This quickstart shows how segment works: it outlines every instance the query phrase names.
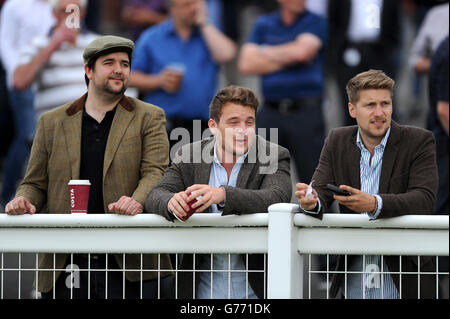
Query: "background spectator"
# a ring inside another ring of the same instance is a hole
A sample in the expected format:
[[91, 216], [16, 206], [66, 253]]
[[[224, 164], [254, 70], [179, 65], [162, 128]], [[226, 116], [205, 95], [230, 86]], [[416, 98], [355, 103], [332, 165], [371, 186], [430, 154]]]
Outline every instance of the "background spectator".
[[[429, 76], [429, 90], [430, 110], [428, 118], [428, 129], [434, 133], [436, 141], [438, 174], [439, 176], [439, 187], [436, 200], [435, 211], [436, 214], [449, 215], [449, 38], [447, 33], [447, 37], [441, 42], [432, 58]], [[441, 289], [439, 294], [441, 298], [449, 299], [449, 291], [448, 276], [440, 276], [440, 285]], [[448, 257], [439, 257], [439, 271], [448, 272]]]
[[[6, 74], [0, 57], [0, 126], [2, 129], [2, 137], [0, 140], [0, 173], [4, 157], [8, 150], [10, 144], [14, 136], [14, 123], [12, 119], [12, 115], [8, 97], [8, 93], [6, 83]], [[6, 0], [0, 0], [0, 11], [4, 4]], [[2, 208], [0, 202], [0, 211]], [[1, 20], [0, 23], [1, 26]]]
[[167, 18], [167, 0], [124, 0], [122, 10], [122, 22], [125, 29], [128, 29], [129, 35], [135, 41], [143, 31], [147, 28], [163, 21]]
[[84, 62], [82, 57], [84, 49], [99, 36], [87, 30], [82, 22], [81, 29], [67, 27], [66, 20], [70, 13], [65, 10], [70, 5], [76, 5], [80, 7], [80, 17], [82, 21], [86, 13], [87, 0], [56, 0], [52, 1], [55, 23], [49, 35], [42, 35], [34, 38], [29, 46], [22, 52], [19, 65], [15, 70], [13, 83], [16, 90], [23, 90], [29, 88], [33, 83], [37, 84], [34, 104], [37, 116], [56, 107], [78, 98], [86, 92], [86, 85], [84, 77]]
[[343, 125], [356, 125], [355, 120], [351, 118], [348, 112], [347, 99], [345, 92], [345, 87], [349, 79], [359, 73], [369, 69], [377, 69], [384, 70], [390, 77], [395, 78], [398, 70], [396, 60], [401, 37], [400, 24], [401, 2], [385, 0], [329, 0], [328, 8], [329, 38], [327, 72], [336, 80], [340, 97], [340, 100], [333, 101], [342, 107]]
[[13, 197], [17, 184], [23, 175], [23, 168], [29, 153], [36, 126], [36, 119], [33, 107], [33, 93], [31, 89], [20, 91], [14, 89], [12, 84], [13, 80], [13, 74], [19, 63], [19, 54], [31, 41], [35, 36], [47, 33], [54, 22], [50, 4], [44, 0], [8, 0], [2, 8], [1, 16], [0, 35], [0, 52], [3, 65], [6, 70], [8, 87], [9, 100], [16, 130], [14, 140], [10, 147], [3, 166], [2, 189], [0, 196], [0, 201], [4, 204]]
[[[217, 90], [219, 63], [228, 62], [234, 58], [236, 51], [236, 45], [212, 24], [209, 21], [204, 0], [171, 0], [169, 5], [170, 19], [163, 23], [150, 28], [141, 35], [137, 42], [132, 67], [132, 73], [130, 85], [136, 87], [143, 93], [145, 101], [159, 106], [165, 110], [167, 119], [167, 128], [169, 135], [173, 128], [183, 127], [187, 129], [193, 137], [193, 119], [201, 120], [202, 126], [200, 133], [207, 128], [207, 121], [209, 117], [209, 103]], [[172, 146], [176, 143], [170, 136]]]
[[325, 132], [322, 110], [322, 99], [324, 84], [323, 74], [325, 45], [327, 40], [326, 19], [305, 10], [305, 1], [296, 1], [278, 0], [280, 7], [279, 11], [263, 16], [256, 22], [249, 38], [249, 42], [243, 46], [239, 59], [239, 70], [244, 74], [256, 74], [262, 76], [262, 91], [265, 101], [264, 106], [258, 114], [257, 122], [259, 128], [278, 128], [278, 141], [280, 145], [289, 149], [293, 155], [299, 180], [309, 183], [320, 155]]
[[410, 64], [418, 74], [426, 74], [429, 72], [432, 56], [441, 42], [449, 32], [449, 3], [445, 3], [434, 7], [428, 12], [421, 26], [412, 48], [409, 60]]

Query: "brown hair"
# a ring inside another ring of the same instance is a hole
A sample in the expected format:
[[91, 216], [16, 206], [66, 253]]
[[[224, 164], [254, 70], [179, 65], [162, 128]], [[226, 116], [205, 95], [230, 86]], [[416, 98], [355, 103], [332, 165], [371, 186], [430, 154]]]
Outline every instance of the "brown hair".
[[356, 76], [349, 80], [346, 87], [349, 103], [356, 104], [359, 99], [359, 91], [369, 89], [389, 89], [393, 97], [393, 89], [396, 82], [388, 76], [381, 70], [370, 70], [365, 72], [357, 74]]
[[253, 91], [247, 88], [239, 86], [234, 85], [228, 86], [220, 90], [213, 99], [210, 105], [210, 118], [218, 123], [220, 119], [221, 115], [221, 111], [224, 105], [228, 103], [232, 103], [244, 106], [252, 107], [256, 112], [259, 105], [259, 101], [257, 97]]

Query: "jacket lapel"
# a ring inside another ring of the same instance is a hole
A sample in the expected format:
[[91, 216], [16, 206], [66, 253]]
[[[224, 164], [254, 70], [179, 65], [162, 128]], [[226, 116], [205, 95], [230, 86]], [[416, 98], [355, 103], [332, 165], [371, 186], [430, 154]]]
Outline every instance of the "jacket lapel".
[[[196, 184], [208, 184], [209, 182], [212, 165], [214, 158], [214, 150], [215, 138], [211, 138], [204, 143], [201, 148], [202, 156], [201, 163], [197, 166], [199, 169], [195, 171], [195, 176], [194, 176]], [[205, 149], [211, 150], [204, 155], [203, 153]], [[193, 150], [194, 153], [198, 150]]]
[[399, 125], [392, 121], [391, 126], [391, 131], [383, 155], [383, 159], [381, 172], [379, 186], [379, 192], [380, 194], [388, 192], [389, 183], [392, 173], [395, 161], [399, 150], [398, 143], [400, 139], [400, 129]]
[[71, 116], [67, 116], [62, 122], [63, 129], [67, 150], [69, 157], [70, 164], [71, 170], [71, 179], [79, 179], [80, 167], [81, 150], [81, 146], [82, 116], [83, 112], [80, 111]]
[[104, 158], [103, 178], [105, 178], [107, 172], [111, 164], [117, 150], [132, 120], [135, 116], [135, 112], [131, 112], [126, 110], [120, 103], [117, 107], [112, 124], [110, 130], [106, 147]]

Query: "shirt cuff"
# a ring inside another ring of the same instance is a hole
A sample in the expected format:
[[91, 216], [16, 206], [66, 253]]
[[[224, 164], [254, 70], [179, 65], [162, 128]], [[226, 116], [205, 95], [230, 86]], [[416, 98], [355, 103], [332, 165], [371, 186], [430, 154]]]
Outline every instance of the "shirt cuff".
[[300, 208], [305, 212], [311, 214], [319, 214], [319, 213], [321, 210], [321, 203], [319, 198], [318, 201], [316, 205], [313, 209], [315, 210], [317, 207], [317, 211], [313, 211], [305, 210], [299, 202], [299, 204]]
[[370, 213], [368, 213], [370, 220], [374, 220], [377, 219], [381, 212], [382, 208], [382, 200], [381, 196], [377, 195], [375, 195], [375, 197], [377, 201], [377, 210], [374, 214]]
[[221, 185], [220, 187], [219, 185], [219, 188], [223, 188], [225, 193], [225, 195], [224, 199], [222, 203], [216, 204], [219, 211], [223, 211], [225, 207], [226, 199], [226, 190], [225, 185]]
[[172, 214], [175, 218], [181, 222], [185, 222], [179, 218], [178, 217], [175, 213], [172, 212], [168, 206], [167, 207], [167, 208], [170, 214]]

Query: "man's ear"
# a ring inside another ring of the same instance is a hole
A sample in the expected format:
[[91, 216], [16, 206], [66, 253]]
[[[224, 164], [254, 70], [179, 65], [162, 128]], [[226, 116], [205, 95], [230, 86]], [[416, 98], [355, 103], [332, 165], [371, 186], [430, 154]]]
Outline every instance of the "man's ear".
[[351, 117], [356, 119], [356, 106], [354, 104], [350, 103], [348, 103], [348, 110]]
[[211, 119], [209, 119], [208, 124], [208, 126], [210, 130], [213, 135], [216, 135], [217, 127], [218, 126], [215, 120]]
[[87, 63], [85, 63], [84, 67], [86, 76], [87, 76], [89, 80], [92, 80], [92, 76], [93, 70], [90, 68], [89, 68]]

